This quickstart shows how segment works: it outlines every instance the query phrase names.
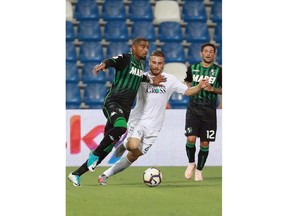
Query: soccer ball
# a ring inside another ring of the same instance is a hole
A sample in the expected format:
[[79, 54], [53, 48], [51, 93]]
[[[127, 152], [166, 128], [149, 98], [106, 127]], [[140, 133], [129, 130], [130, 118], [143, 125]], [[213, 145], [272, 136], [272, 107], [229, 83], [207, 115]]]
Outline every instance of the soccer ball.
[[150, 187], [154, 187], [159, 185], [162, 181], [163, 177], [162, 178], [162, 174], [160, 170], [154, 167], [151, 167], [144, 171], [143, 176], [143, 180], [146, 185]]

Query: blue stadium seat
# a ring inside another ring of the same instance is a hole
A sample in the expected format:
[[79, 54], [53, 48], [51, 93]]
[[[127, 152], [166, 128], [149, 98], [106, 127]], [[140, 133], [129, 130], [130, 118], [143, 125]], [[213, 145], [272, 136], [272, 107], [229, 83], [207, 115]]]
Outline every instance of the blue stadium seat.
[[126, 24], [125, 21], [117, 20], [113, 21], [110, 21], [106, 23], [104, 31], [104, 38], [108, 41], [125, 41], [127, 42], [129, 40], [128, 29]]
[[189, 100], [189, 96], [184, 95], [176, 92], [174, 92], [171, 96], [169, 100], [169, 102], [171, 109], [186, 109], [188, 105]]
[[66, 83], [66, 109], [79, 109], [81, 104], [81, 98], [80, 89], [77, 83]]
[[128, 44], [126, 43], [128, 42], [110, 42], [107, 47], [107, 51], [106, 58], [110, 58], [114, 56], [118, 56], [120, 54], [124, 53], [128, 53], [130, 50], [130, 48]]
[[101, 33], [101, 29], [99, 24], [97, 20], [81, 20], [79, 24], [78, 25], [77, 34], [77, 38], [81, 41], [101, 41], [102, 37]]
[[93, 62], [97, 61], [96, 62], [102, 61], [104, 59], [104, 55], [103, 48], [101, 44], [101, 42], [83, 42], [80, 46], [79, 59], [82, 63], [94, 61]]
[[216, 63], [220, 65], [222, 65], [222, 45], [221, 43], [219, 47], [217, 47], [216, 56]]
[[180, 23], [176, 22], [161, 22], [159, 25], [158, 39], [162, 42], [182, 42], [183, 38], [182, 36], [182, 32]]
[[76, 20], [97, 20], [99, 19], [99, 16], [98, 5], [95, 0], [78, 0], [75, 5], [75, 12], [74, 16]]
[[187, 60], [189, 63], [190, 64], [194, 64], [198, 63], [202, 61], [202, 59], [200, 55], [200, 54], [202, 43], [193, 43], [188, 47]]
[[222, 43], [222, 23], [217, 23], [217, 24], [214, 29], [214, 39], [216, 43]]
[[99, 72], [97, 76], [93, 74], [93, 69], [95, 65], [100, 64], [100, 60], [99, 62], [86, 62], [83, 67], [82, 69], [82, 73], [81, 80], [85, 83], [100, 83], [105, 84], [107, 79], [106, 78], [106, 73], [101, 71]]
[[102, 109], [102, 105], [107, 92], [107, 88], [106, 88], [105, 84], [99, 83], [90, 83], [85, 87], [84, 94], [84, 101], [85, 105], [89, 106], [89, 108], [94, 109]]
[[73, 24], [71, 21], [67, 21], [66, 19], [66, 41], [74, 41], [75, 37], [74, 29]]
[[151, 53], [157, 49], [156, 45], [154, 44], [156, 43], [151, 42], [150, 41], [149, 46], [148, 54], [147, 54], [145, 63], [146, 63], [144, 71], [148, 71], [150, 70], [149, 61]]
[[134, 21], [131, 27], [131, 32], [130, 39], [133, 39], [139, 36], [146, 38], [147, 38], [148, 41], [155, 41], [156, 39], [155, 27], [154, 26], [152, 21]]
[[205, 42], [210, 41], [210, 37], [208, 27], [206, 23], [207, 22], [189, 22], [186, 27], [185, 30], [185, 37], [186, 41], [191, 42]]
[[76, 48], [73, 42], [74, 41], [66, 41], [66, 61], [75, 62], [77, 61], [77, 57]]
[[104, 21], [116, 20], [120, 20], [125, 21], [126, 19], [126, 15], [124, 3], [123, 4], [122, 0], [107, 0], [103, 2], [102, 9], [102, 13], [101, 17], [102, 17]]
[[217, 23], [221, 23], [222, 21], [222, 1], [214, 1], [211, 7], [211, 11], [210, 18], [212, 22]]
[[198, 1], [192, 0], [194, 1], [185, 1], [185, 3], [183, 5], [182, 18], [185, 22], [198, 21], [202, 21], [206, 22], [207, 20], [206, 10], [203, 1]]
[[76, 62], [66, 62], [66, 82], [78, 83], [79, 79], [78, 67]]
[[173, 62], [182, 62], [184, 63], [186, 58], [185, 57], [185, 53], [184, 48], [180, 42], [167, 42], [162, 46], [162, 50], [165, 54], [165, 61], [166, 63]]
[[128, 15], [128, 19], [130, 19], [132, 21], [140, 20], [145, 21], [152, 21], [153, 19], [153, 11], [150, 2], [147, 2], [147, 0], [139, 0], [135, 1], [132, 1], [130, 5], [129, 4]]

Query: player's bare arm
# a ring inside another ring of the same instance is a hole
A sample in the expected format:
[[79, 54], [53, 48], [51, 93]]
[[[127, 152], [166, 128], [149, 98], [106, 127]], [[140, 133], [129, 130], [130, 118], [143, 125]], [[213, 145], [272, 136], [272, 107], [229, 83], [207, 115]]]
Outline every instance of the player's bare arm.
[[164, 86], [160, 83], [166, 82], [167, 78], [161, 74], [160, 74], [156, 76], [152, 79], [147, 77], [147, 81], [151, 84], [157, 86]]
[[206, 87], [204, 89], [205, 91], [212, 92], [213, 93], [222, 95], [222, 88], [218, 88], [211, 86], [212, 85], [208, 83]]
[[202, 80], [198, 83], [198, 85], [191, 87], [186, 90], [185, 95], [190, 96], [195, 95], [200, 91], [202, 90], [200, 89], [205, 89], [208, 84], [210, 84], [207, 82], [209, 81], [204, 79]]
[[98, 72], [105, 69], [106, 64], [102, 62], [101, 64], [96, 65], [93, 69], [93, 71], [94, 75], [98, 75]]

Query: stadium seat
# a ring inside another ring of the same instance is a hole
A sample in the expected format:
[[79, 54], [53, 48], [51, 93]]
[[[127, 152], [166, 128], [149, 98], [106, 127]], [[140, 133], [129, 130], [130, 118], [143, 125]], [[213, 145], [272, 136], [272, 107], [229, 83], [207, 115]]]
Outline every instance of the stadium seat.
[[206, 10], [203, 1], [198, 1], [192, 0], [194, 1], [185, 1], [185, 3], [183, 5], [182, 15], [182, 19], [186, 22], [197, 21], [201, 21], [206, 22], [207, 20]]
[[221, 43], [219, 47], [217, 47], [216, 56], [216, 63], [220, 65], [222, 65], [222, 45]]
[[99, 75], [94, 75], [93, 70], [94, 66], [98, 64], [100, 64], [100, 60], [99, 62], [86, 62], [83, 67], [82, 70], [82, 75], [81, 80], [85, 83], [100, 83], [105, 84], [107, 79], [106, 78], [106, 73], [101, 71], [97, 74]]
[[78, 67], [76, 62], [66, 62], [66, 82], [71, 83], [69, 82], [74, 83], [78, 83], [79, 79]]
[[81, 96], [79, 87], [77, 83], [66, 83], [66, 109], [79, 109], [81, 104]]
[[176, 22], [162, 22], [159, 24], [158, 39], [162, 42], [182, 42], [183, 38], [182, 36], [182, 32], [180, 23]]
[[184, 95], [176, 92], [174, 92], [171, 96], [168, 102], [169, 102], [171, 110], [172, 109], [186, 109], [188, 105], [189, 101], [189, 96]]
[[148, 41], [155, 41], [156, 39], [155, 26], [154, 28], [153, 22], [149, 21], [134, 21], [131, 27], [131, 30], [130, 39], [134, 40], [133, 39], [139, 36], [146, 38], [147, 38]]
[[125, 21], [120, 20], [117, 20], [113, 21], [108, 21], [105, 26], [104, 33], [104, 38], [108, 41], [125, 41], [127, 42], [129, 40], [128, 29]]
[[158, 24], [164, 21], [170, 21], [181, 22], [180, 9], [179, 5], [177, 1], [163, 0], [162, 1], [158, 1], [155, 3], [154, 14], [154, 20], [156, 24]]
[[188, 47], [187, 60], [189, 63], [190, 64], [194, 64], [198, 63], [202, 61], [202, 59], [200, 55], [200, 54], [202, 43], [193, 43]]
[[114, 56], [118, 56], [120, 54], [124, 53], [128, 53], [130, 50], [130, 48], [128, 44], [126, 43], [128, 42], [110, 42], [107, 47], [107, 51], [106, 58], [110, 58]]
[[70, 21], [71, 23], [73, 20], [74, 15], [73, 17], [74, 14], [73, 11], [73, 7], [71, 2], [66, 0], [66, 21]]
[[214, 29], [214, 39], [216, 43], [222, 43], [222, 23], [217, 23], [217, 24]]
[[146, 63], [144, 71], [148, 71], [150, 70], [149, 61], [151, 53], [157, 49], [156, 45], [154, 44], [156, 43], [151, 42], [150, 41], [149, 46], [148, 54], [147, 54], [145, 63]]
[[73, 24], [71, 21], [67, 21], [66, 19], [66, 41], [74, 41], [75, 37], [74, 29]]
[[76, 47], [75, 46], [73, 42], [74, 41], [66, 41], [66, 61], [75, 62], [77, 61]]
[[211, 7], [211, 11], [210, 18], [212, 22], [217, 23], [221, 23], [222, 21], [222, 1], [214, 1]]
[[167, 42], [162, 46], [162, 50], [165, 54], [165, 61], [166, 63], [173, 62], [180, 62], [184, 63], [185, 61], [185, 53], [184, 48], [180, 42]]
[[208, 42], [210, 41], [210, 37], [208, 27], [206, 23], [207, 22], [189, 22], [186, 27], [185, 30], [185, 37], [186, 41], [191, 42]]
[[82, 63], [89, 62], [94, 61], [92, 62], [98, 61], [96, 62], [101, 61], [104, 59], [104, 55], [103, 48], [101, 44], [101, 42], [83, 42], [80, 46], [79, 59]]
[[145, 21], [152, 21], [153, 19], [153, 12], [151, 4], [146, 0], [138, 0], [136, 1], [132, 1], [130, 5], [129, 4], [128, 15], [128, 19], [130, 19], [132, 21], [140, 21], [138, 20]]
[[166, 63], [163, 71], [169, 74], [171, 74], [175, 76], [180, 82], [185, 83], [184, 80], [186, 76], [187, 67], [185, 63], [176, 62], [172, 62], [170, 63]]
[[124, 3], [123, 4], [122, 0], [107, 0], [103, 2], [102, 9], [102, 14], [101, 16], [104, 21], [119, 20], [125, 21], [126, 19], [126, 15]]
[[98, 20], [99, 18], [98, 4], [97, 4], [95, 0], [78, 0], [75, 5], [75, 13], [74, 15], [76, 20]]
[[84, 90], [84, 103], [91, 109], [102, 109], [103, 102], [107, 92], [107, 88], [106, 88], [105, 84], [99, 83], [91, 83], [87, 84]]
[[81, 20], [79, 24], [78, 25], [77, 34], [77, 38], [81, 41], [101, 41], [102, 37], [101, 33], [101, 29], [99, 24], [97, 20]]

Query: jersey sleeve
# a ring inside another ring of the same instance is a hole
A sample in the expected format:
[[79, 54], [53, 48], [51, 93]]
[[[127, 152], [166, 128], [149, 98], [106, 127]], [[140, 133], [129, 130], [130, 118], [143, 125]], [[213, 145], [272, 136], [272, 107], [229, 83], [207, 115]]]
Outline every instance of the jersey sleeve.
[[220, 87], [222, 87], [222, 69], [220, 66], [219, 74], [217, 78], [219, 83]]
[[120, 55], [116, 56], [110, 58], [103, 61], [106, 65], [106, 67], [104, 68], [113, 67], [117, 70], [123, 70], [127, 65], [128, 63], [129, 65], [130, 60], [130, 56], [126, 54], [118, 54]]
[[192, 81], [192, 76], [191, 65], [190, 65], [187, 67], [186, 76], [184, 80], [186, 82], [187, 82], [191, 83]]

